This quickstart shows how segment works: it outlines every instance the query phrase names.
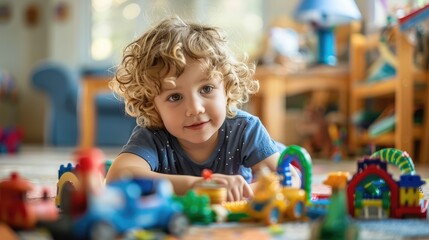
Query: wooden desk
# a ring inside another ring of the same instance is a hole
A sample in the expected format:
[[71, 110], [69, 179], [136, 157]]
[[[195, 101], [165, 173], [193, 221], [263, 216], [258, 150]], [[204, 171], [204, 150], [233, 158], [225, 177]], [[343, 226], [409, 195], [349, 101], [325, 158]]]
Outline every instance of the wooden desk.
[[80, 105], [80, 143], [79, 148], [82, 149], [90, 148], [94, 146], [96, 133], [96, 127], [95, 122], [96, 117], [95, 96], [99, 93], [109, 91], [108, 84], [110, 77], [102, 76], [86, 76], [82, 81], [82, 93]]
[[252, 97], [250, 104], [251, 111], [259, 117], [273, 139], [280, 141], [284, 139], [282, 130], [284, 122], [284, 117], [286, 113], [285, 97], [288, 96], [310, 91], [325, 90], [333, 90], [338, 92], [339, 99], [338, 100], [339, 110], [346, 119], [348, 110], [347, 104], [348, 100], [348, 84], [349, 72], [347, 66], [343, 65], [335, 66], [320, 65], [309, 69], [300, 73], [290, 74], [278, 67], [268, 67], [263, 66], [256, 69], [255, 78], [259, 80], [260, 85], [260, 89], [259, 93]]

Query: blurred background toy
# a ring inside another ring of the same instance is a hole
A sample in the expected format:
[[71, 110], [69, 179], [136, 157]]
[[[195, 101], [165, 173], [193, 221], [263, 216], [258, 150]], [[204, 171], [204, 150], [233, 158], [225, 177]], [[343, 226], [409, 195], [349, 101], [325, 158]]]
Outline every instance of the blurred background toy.
[[23, 130], [22, 128], [15, 127], [1, 128], [0, 126], [0, 154], [5, 153], [10, 153], [8, 154], [16, 153], [19, 151], [22, 141], [24, 135]]
[[42, 221], [52, 221], [58, 219], [58, 209], [54, 204], [47, 196], [47, 190], [43, 190], [41, 201], [29, 201], [26, 194], [34, 188], [32, 183], [26, 179], [22, 178], [17, 172], [12, 172], [9, 178], [0, 181], [0, 222], [6, 223], [6, 224], [15, 229], [34, 229], [38, 223]]

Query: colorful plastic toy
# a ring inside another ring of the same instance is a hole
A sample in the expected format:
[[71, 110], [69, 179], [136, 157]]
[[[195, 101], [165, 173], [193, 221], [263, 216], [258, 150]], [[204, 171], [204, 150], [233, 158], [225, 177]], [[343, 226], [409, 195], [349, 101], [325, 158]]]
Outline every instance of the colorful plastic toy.
[[23, 137], [23, 129], [21, 128], [10, 127], [8, 128], [0, 128], [0, 154], [5, 153], [17, 153], [19, 150]]
[[[396, 149], [387, 148], [389, 149], [383, 149], [373, 154], [371, 158], [365, 157], [358, 162], [358, 167], [357, 172], [350, 181], [347, 187], [347, 198], [349, 213], [353, 217], [366, 219], [371, 218], [403, 218], [407, 217], [422, 218], [426, 218], [427, 212], [427, 208], [422, 208], [421, 202], [422, 200], [422, 194], [419, 189], [425, 182], [415, 172], [411, 158], [406, 153]], [[392, 176], [387, 170], [387, 163], [391, 163], [401, 169], [400, 181], [395, 181]]]
[[201, 195], [194, 193], [196, 192], [192, 190], [187, 192], [185, 196], [174, 196], [174, 200], [180, 203], [183, 207], [183, 213], [187, 216], [191, 223], [205, 224], [209, 224], [215, 222], [215, 217], [216, 219], [215, 213], [211, 207], [209, 197], [206, 195]]
[[289, 184], [291, 180], [288, 174], [290, 164], [296, 166], [301, 172], [301, 176], [302, 184], [301, 189], [305, 191], [305, 208], [306, 216], [312, 218], [310, 219], [315, 219], [325, 215], [327, 211], [327, 207], [329, 203], [329, 197], [331, 196], [326, 193], [318, 193], [312, 192], [312, 161], [309, 153], [303, 148], [299, 146], [295, 145], [291, 145], [284, 150], [281, 155], [279, 159], [277, 172], [281, 177], [282, 181], [281, 182], [284, 186]]
[[[82, 180], [78, 173], [80, 166], [79, 162], [75, 167], [70, 162], [66, 165], [61, 165], [58, 171], [57, 194], [55, 200], [56, 205], [62, 210], [70, 210], [71, 198], [71, 192], [79, 192], [82, 184], [81, 183]], [[88, 158], [93, 159], [99, 162], [99, 166], [84, 166], [87, 170], [85, 171], [95, 171], [95, 173], [91, 173], [85, 174], [91, 176], [99, 176], [94, 180], [97, 182], [95, 188], [97, 189], [101, 189], [101, 186], [104, 185], [104, 177], [108, 170], [111, 165], [111, 160], [103, 160], [104, 156], [102, 152], [98, 149], [88, 149], [77, 154], [78, 161], [84, 161], [81, 159]], [[91, 170], [87, 168], [96, 168]]]
[[302, 188], [305, 192], [306, 196], [306, 200], [309, 202], [311, 199], [311, 190], [312, 168], [312, 163], [310, 155], [305, 149], [299, 146], [295, 145], [291, 145], [286, 148], [282, 153], [280, 157], [277, 166], [277, 172], [281, 178], [281, 182], [283, 186], [291, 186], [291, 178], [290, 171], [289, 167], [291, 164], [297, 167], [301, 172]]
[[45, 221], [52, 221], [58, 219], [58, 210], [54, 204], [48, 199], [46, 190], [44, 190], [42, 199], [39, 201], [29, 201], [26, 196], [29, 191], [33, 189], [33, 185], [28, 180], [21, 178], [17, 172], [13, 172], [8, 179], [2, 180], [0, 183], [0, 222], [4, 222], [13, 228], [22, 229], [30, 229], [35, 227], [38, 222]]
[[[118, 236], [132, 230], [141, 229], [149, 230], [159, 228], [173, 235], [181, 236], [186, 230], [190, 222], [183, 213], [182, 205], [173, 200], [173, 191], [171, 183], [164, 179], [124, 179], [104, 185], [105, 168], [108, 168], [103, 160], [103, 153], [97, 149], [89, 149], [77, 153], [77, 164], [75, 168], [70, 165], [60, 167], [59, 173], [60, 177], [58, 191], [61, 196], [59, 203], [66, 203], [67, 208], [63, 213], [62, 218], [57, 223], [47, 227], [56, 238], [63, 239], [71, 234], [74, 239], [114, 239]], [[75, 187], [65, 194], [66, 184]], [[62, 230], [57, 229], [63, 226]]]
[[194, 189], [197, 194], [202, 195], [206, 195], [208, 196], [210, 200], [210, 204], [221, 204], [221, 203], [226, 201], [227, 197], [227, 192], [226, 188], [211, 180], [212, 171], [208, 169], [204, 169], [202, 172], [202, 175], [205, 181], [200, 185], [195, 187]]
[[81, 238], [100, 239], [114, 239], [119, 234], [124, 234], [127, 230], [138, 229], [147, 229], [160, 228], [175, 236], [180, 236], [188, 229], [188, 220], [182, 211], [182, 206], [178, 203], [173, 201], [173, 191], [171, 183], [164, 179], [126, 179], [110, 183], [97, 195], [93, 195], [89, 197], [88, 205], [86, 211], [79, 217], [74, 220], [73, 227], [73, 231], [76, 236]]
[[258, 179], [257, 186], [254, 192], [254, 197], [247, 201], [243, 201], [235, 203], [224, 204], [224, 207], [231, 212], [232, 216], [227, 219], [236, 219], [242, 221], [247, 221], [254, 220], [261, 221], [268, 226], [286, 220], [292, 220], [305, 219], [306, 200], [305, 195], [305, 191], [301, 189], [281, 186], [278, 175], [270, 172], [266, 169], [263, 169], [258, 175]]
[[393, 165], [398, 167], [401, 171], [401, 174], [407, 175], [409, 174], [413, 175], [416, 174], [415, 168], [412, 160], [408, 153], [394, 148], [384, 148], [374, 152], [371, 156], [371, 158], [379, 158], [383, 161], [385, 161]]
[[311, 235], [311, 239], [358, 239], [358, 229], [356, 225], [352, 223], [350, 218], [347, 213], [345, 188], [347, 184], [348, 177], [348, 173], [344, 172], [338, 172], [329, 174], [327, 179], [323, 183], [332, 187], [332, 193], [326, 215], [319, 221], [313, 223]]
[[407, 15], [403, 16], [404, 17], [399, 18], [399, 23], [400, 29], [401, 31], [405, 31], [417, 25], [421, 22], [425, 20], [429, 17], [429, 4], [428, 4], [423, 7], [419, 9], [413, 11]]

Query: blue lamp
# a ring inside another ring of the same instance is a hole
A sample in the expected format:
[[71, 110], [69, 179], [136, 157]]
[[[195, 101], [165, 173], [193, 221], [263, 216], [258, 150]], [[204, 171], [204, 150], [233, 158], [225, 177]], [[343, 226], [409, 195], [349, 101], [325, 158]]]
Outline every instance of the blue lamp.
[[360, 20], [361, 15], [354, 0], [303, 0], [298, 6], [294, 14], [295, 19], [301, 22], [311, 23], [316, 28], [318, 37], [318, 59], [319, 63], [330, 65], [335, 65], [337, 61], [335, 53], [335, 40], [334, 27], [340, 25], [348, 23], [354, 20]]

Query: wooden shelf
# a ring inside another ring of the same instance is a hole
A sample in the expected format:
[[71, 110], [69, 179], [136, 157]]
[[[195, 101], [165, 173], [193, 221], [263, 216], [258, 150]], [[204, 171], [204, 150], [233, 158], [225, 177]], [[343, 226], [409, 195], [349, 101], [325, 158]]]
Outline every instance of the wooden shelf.
[[[365, 133], [359, 134], [359, 138], [358, 141], [360, 145], [370, 144], [369, 143], [382, 146], [394, 146], [395, 144], [395, 136], [394, 132], [385, 133], [378, 136], [374, 137], [369, 136], [367, 132], [363, 132]], [[419, 140], [422, 138], [422, 127], [420, 126], [416, 126], [414, 127], [413, 128], [413, 138]]]
[[388, 79], [378, 82], [371, 83], [367, 83], [361, 82], [355, 83], [351, 91], [353, 91], [355, 98], [371, 98], [383, 96], [383, 95], [394, 94], [396, 87], [397, 81], [396, 83], [396, 78], [391, 78], [393, 79]]
[[[379, 97], [387, 95], [392, 95], [395, 93], [397, 86], [397, 77], [387, 79], [377, 82], [357, 82], [352, 86], [352, 90], [350, 90], [354, 92], [356, 98], [370, 98]], [[413, 73], [414, 84], [425, 84], [427, 80], [425, 79], [429, 79], [429, 72], [421, 71], [417, 71]]]
[[413, 74], [414, 82], [416, 83], [425, 84], [429, 78], [429, 73], [428, 71], [416, 70]]
[[347, 106], [348, 85], [349, 71], [348, 66], [344, 65], [332, 66], [320, 65], [307, 69], [305, 72], [293, 73], [286, 72], [284, 68], [276, 66], [258, 66], [254, 78], [259, 80], [260, 88], [259, 92], [252, 97], [250, 104], [251, 112], [259, 117], [272, 138], [278, 141], [284, 141], [284, 133], [280, 130], [284, 129], [283, 125], [286, 114], [284, 103], [285, 103], [285, 97], [307, 92], [311, 92], [319, 90], [330, 90], [338, 93], [338, 101], [339, 111], [345, 119], [348, 113]]
[[366, 59], [367, 53], [375, 50], [380, 47], [379, 36], [364, 36], [361, 34], [353, 34], [351, 38], [351, 49], [350, 66], [354, 66], [350, 69], [350, 91], [349, 109], [351, 115], [366, 108], [365, 99], [371, 99], [380, 103], [387, 104], [377, 100], [392, 98], [387, 103], [395, 103], [395, 129], [392, 133], [388, 133], [375, 137], [369, 137], [367, 132], [362, 132], [350, 121], [348, 126], [349, 132], [349, 150], [353, 152], [360, 146], [371, 144], [394, 147], [401, 150], [406, 151], [415, 159], [414, 143], [417, 140], [421, 142], [419, 157], [421, 162], [429, 162], [429, 117], [424, 118], [422, 127], [414, 124], [414, 109], [417, 99], [423, 103], [425, 113], [429, 113], [429, 87], [421, 87], [422, 84], [426, 85], [429, 80], [429, 72], [415, 69], [413, 62], [414, 47], [405, 34], [401, 33], [396, 27], [393, 31], [396, 48], [396, 55], [388, 59], [395, 62], [396, 70], [396, 76], [392, 78], [376, 82], [367, 82], [362, 79], [366, 79], [368, 70]]

